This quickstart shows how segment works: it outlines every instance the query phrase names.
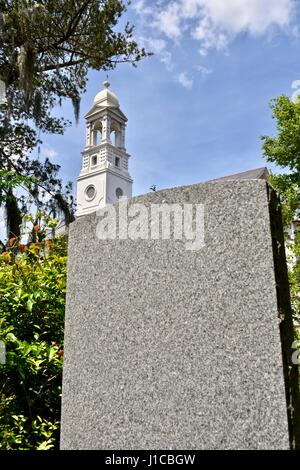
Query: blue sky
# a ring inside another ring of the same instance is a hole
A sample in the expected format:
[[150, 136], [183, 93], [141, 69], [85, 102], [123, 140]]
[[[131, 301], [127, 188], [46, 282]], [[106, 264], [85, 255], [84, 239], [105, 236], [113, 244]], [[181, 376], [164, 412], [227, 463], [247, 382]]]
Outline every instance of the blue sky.
[[[130, 161], [130, 172], [134, 179], [134, 194], [146, 193], [153, 183], [159, 188], [190, 184], [266, 165], [262, 155], [260, 134], [274, 134], [274, 124], [268, 104], [271, 98], [284, 94], [291, 96], [295, 90], [291, 85], [300, 79], [300, 42], [299, 1], [289, 0], [133, 0], [124, 18], [136, 25], [136, 39], [156, 55], [141, 62], [137, 69], [127, 64], [122, 64], [109, 74], [112, 90], [117, 94], [123, 111], [128, 117], [126, 148], [132, 157]], [[91, 71], [86, 94], [82, 97], [80, 123], [68, 129], [64, 136], [44, 136], [41, 154], [60, 164], [62, 177], [75, 183], [81, 167], [81, 153], [85, 140], [84, 114], [91, 108], [94, 97], [101, 88], [105, 73]], [[58, 112], [73, 120], [72, 106], [67, 101]]]

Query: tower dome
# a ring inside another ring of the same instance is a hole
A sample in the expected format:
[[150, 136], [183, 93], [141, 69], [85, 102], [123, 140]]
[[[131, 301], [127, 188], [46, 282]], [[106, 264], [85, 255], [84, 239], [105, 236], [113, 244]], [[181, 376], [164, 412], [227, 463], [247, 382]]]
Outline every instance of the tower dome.
[[105, 80], [103, 84], [104, 88], [104, 89], [99, 92], [95, 97], [94, 101], [94, 105], [97, 105], [105, 107], [119, 107], [119, 102], [117, 97], [110, 89], [109, 91], [110, 84], [108, 80]]

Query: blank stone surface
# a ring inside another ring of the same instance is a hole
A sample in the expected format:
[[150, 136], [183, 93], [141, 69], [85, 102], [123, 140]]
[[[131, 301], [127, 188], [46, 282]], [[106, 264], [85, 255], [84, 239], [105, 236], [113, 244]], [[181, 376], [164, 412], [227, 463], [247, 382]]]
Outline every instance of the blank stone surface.
[[131, 199], [129, 203], [203, 203], [205, 212], [205, 247], [197, 251], [187, 251], [182, 240], [98, 240], [95, 229], [99, 220], [95, 213], [81, 217], [70, 226], [69, 259], [63, 390], [61, 449], [290, 449], [288, 423], [273, 257], [267, 185], [262, 179], [241, 181], [217, 181], [155, 192]]

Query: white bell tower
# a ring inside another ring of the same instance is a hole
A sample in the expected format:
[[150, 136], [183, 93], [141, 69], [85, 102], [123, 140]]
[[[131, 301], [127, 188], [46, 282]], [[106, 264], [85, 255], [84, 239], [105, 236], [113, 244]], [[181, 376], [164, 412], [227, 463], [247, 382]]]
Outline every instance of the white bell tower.
[[79, 216], [93, 212], [106, 205], [116, 203], [121, 196], [131, 197], [132, 193], [132, 185], [133, 181], [128, 172], [128, 160], [130, 156], [126, 151], [125, 146], [125, 131], [127, 119], [120, 108], [118, 99], [114, 93], [109, 90], [110, 85], [107, 79], [104, 83], [104, 89], [96, 95], [92, 109], [86, 115], [86, 146], [82, 153], [83, 159], [82, 169], [77, 180], [77, 211], [76, 215]]

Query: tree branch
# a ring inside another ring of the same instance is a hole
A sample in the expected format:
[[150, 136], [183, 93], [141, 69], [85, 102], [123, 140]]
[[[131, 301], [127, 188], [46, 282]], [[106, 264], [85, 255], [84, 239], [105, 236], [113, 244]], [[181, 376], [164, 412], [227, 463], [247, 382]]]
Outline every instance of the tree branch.
[[59, 68], [63, 68], [76, 65], [83, 64], [86, 60], [86, 58], [82, 58], [82, 59], [75, 60], [66, 62], [65, 63], [55, 64], [49, 65], [44, 67], [39, 70], [39, 72], [44, 72], [58, 69]]
[[[60, 39], [53, 43], [48, 46], [50, 48], [55, 48], [69, 39], [75, 31], [79, 23], [81, 18], [89, 4], [94, 2], [96, 0], [86, 0], [76, 13], [69, 23], [68, 28], [66, 32]], [[37, 52], [44, 52], [44, 50], [40, 50]]]

